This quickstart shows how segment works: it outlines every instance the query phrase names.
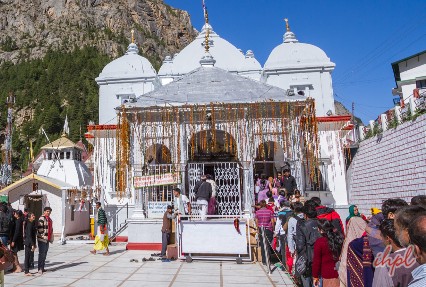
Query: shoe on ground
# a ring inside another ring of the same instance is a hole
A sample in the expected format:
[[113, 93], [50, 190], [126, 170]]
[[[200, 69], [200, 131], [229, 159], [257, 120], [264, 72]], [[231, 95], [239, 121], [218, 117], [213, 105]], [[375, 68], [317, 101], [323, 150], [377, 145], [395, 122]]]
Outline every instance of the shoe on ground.
[[38, 274], [41, 275], [43, 274], [43, 271], [42, 270], [38, 270]]

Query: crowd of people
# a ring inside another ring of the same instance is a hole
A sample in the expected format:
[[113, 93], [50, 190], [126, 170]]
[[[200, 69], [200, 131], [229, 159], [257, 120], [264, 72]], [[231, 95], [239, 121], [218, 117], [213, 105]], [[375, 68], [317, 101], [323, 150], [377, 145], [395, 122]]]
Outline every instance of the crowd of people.
[[[34, 268], [34, 252], [37, 247], [39, 249], [38, 262], [37, 266], [39, 275], [45, 273], [45, 263], [49, 246], [53, 241], [53, 224], [50, 216], [52, 209], [45, 206], [43, 214], [37, 221], [34, 213], [30, 212], [25, 207], [24, 211], [20, 210], [14, 210], [10, 204], [2, 203], [0, 205], [0, 246], [9, 248], [13, 255], [12, 269], [7, 271], [19, 273], [23, 271], [26, 276], [32, 276], [30, 269]], [[24, 268], [22, 268], [18, 258], [18, 253], [23, 250], [25, 251]], [[4, 275], [4, 266], [0, 266], [2, 273], [2, 278]], [[3, 264], [7, 264], [11, 262], [3, 262]]]
[[356, 205], [349, 206], [349, 215], [343, 223], [338, 213], [333, 209], [322, 205], [319, 197], [313, 197], [305, 201], [296, 188], [286, 183], [279, 175], [275, 178], [262, 176], [256, 183], [257, 200], [255, 217], [263, 265], [268, 265], [275, 257], [280, 260], [282, 269], [288, 271], [293, 277], [298, 286], [309, 287], [313, 286], [332, 287], [338, 286], [393, 287], [413, 287], [426, 286], [426, 195], [412, 197], [410, 204], [402, 199], [389, 199], [383, 202], [382, 207], [371, 207], [371, 216], [362, 215]]

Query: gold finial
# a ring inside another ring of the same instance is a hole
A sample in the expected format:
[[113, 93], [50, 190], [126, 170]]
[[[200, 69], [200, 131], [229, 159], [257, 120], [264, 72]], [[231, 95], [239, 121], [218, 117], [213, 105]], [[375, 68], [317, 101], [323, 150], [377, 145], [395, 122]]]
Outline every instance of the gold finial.
[[134, 36], [134, 31], [132, 28], [131, 33], [131, 41], [134, 45], [135, 41]]
[[290, 31], [290, 27], [288, 21], [289, 23], [288, 18], [285, 18], [284, 20], [286, 23], [286, 31]]
[[208, 23], [209, 23], [208, 16], [208, 12], [206, 7], [204, 11], [205, 17], [205, 24], [206, 28], [205, 41], [205, 52], [209, 52], [209, 39], [210, 31]]
[[206, 31], [205, 40], [205, 52], [209, 52], [209, 47], [210, 49], [209, 44], [209, 30], [207, 27]]

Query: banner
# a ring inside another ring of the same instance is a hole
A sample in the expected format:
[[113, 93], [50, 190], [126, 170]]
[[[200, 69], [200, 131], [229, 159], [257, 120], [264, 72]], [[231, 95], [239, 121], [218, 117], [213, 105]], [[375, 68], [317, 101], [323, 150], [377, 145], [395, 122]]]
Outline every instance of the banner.
[[178, 183], [178, 173], [164, 173], [166, 174], [158, 175], [136, 176], [133, 179], [133, 184], [135, 188], [138, 188], [155, 186], [170, 185]]

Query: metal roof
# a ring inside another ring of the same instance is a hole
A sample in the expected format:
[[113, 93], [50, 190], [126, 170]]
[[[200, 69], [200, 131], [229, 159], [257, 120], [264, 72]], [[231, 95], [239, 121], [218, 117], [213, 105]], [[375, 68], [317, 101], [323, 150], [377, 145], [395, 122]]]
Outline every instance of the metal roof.
[[228, 103], [247, 103], [258, 102], [266, 100], [285, 101], [303, 101], [307, 99], [305, 96], [298, 95], [290, 96], [286, 96], [286, 90], [244, 77], [232, 73], [216, 67], [199, 67], [199, 68], [152, 92], [140, 96], [135, 103], [129, 103], [127, 107], [139, 107], [162, 106], [166, 104], [176, 105], [195, 104], [204, 104], [213, 102]]
[[59, 150], [66, 148], [76, 148], [82, 150], [83, 148], [77, 145], [73, 142], [67, 138], [65, 134], [63, 134], [60, 138], [56, 140], [51, 143], [45, 145], [40, 149], [48, 150], [52, 149]]

